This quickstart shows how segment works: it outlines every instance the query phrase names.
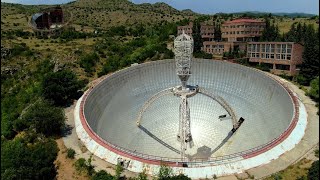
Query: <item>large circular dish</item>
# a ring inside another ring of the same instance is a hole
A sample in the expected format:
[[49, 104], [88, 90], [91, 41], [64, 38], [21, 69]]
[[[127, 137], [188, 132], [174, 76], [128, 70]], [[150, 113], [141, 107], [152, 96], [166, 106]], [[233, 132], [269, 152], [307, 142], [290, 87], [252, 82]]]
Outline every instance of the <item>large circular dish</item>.
[[219, 116], [228, 113], [219, 103], [205, 96], [198, 94], [189, 99], [191, 122], [191, 131], [194, 143], [194, 147], [186, 151], [190, 162], [182, 161], [179, 152], [180, 144], [177, 140], [179, 109], [179, 98], [169, 95], [163, 96], [155, 101], [144, 113], [141, 123], [144, 129], [138, 128], [136, 122], [140, 110], [146, 101], [159, 91], [181, 84], [175, 73], [174, 60], [163, 60], [136, 65], [117, 72], [108, 77], [87, 92], [82, 99], [79, 112], [82, 124], [90, 136], [100, 144], [109, 150], [118, 154], [138, 160], [144, 160], [154, 164], [164, 160], [173, 166], [181, 163], [214, 162], [222, 159], [241, 158], [249, 158], [265, 152], [278, 144], [286, 138], [294, 128], [299, 114], [296, 101], [293, 97], [292, 92], [273, 79], [258, 71], [241, 65], [218, 61], [199, 59], [193, 59], [192, 64], [192, 75], [188, 81], [189, 85], [199, 85], [212, 93], [224, 98], [232, 108], [238, 118], [242, 117], [246, 119], [236, 133], [230, 136], [229, 132], [232, 128], [232, 119], [220, 121]]

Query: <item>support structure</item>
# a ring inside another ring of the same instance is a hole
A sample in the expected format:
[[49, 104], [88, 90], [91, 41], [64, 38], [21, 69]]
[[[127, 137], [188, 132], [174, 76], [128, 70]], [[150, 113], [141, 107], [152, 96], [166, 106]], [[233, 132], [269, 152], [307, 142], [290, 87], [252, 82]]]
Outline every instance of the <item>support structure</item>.
[[194, 92], [187, 88], [187, 82], [191, 74], [191, 62], [193, 50], [193, 38], [187, 35], [184, 32], [174, 40], [174, 47], [176, 67], [176, 72], [181, 82], [181, 89], [179, 88], [175, 89], [175, 94], [181, 98], [179, 110], [179, 129], [177, 137], [178, 141], [180, 141], [181, 145], [181, 158], [184, 159], [185, 157], [185, 152], [187, 148], [188, 142], [190, 149], [193, 145], [190, 123], [190, 109], [188, 105], [188, 100], [187, 102], [188, 95], [194, 94]]

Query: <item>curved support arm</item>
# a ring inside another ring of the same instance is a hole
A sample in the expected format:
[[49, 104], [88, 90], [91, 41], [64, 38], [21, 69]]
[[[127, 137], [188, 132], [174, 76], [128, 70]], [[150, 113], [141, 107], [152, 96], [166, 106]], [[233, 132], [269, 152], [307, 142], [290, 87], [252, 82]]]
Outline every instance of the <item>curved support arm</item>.
[[163, 90], [154, 95], [145, 102], [145, 103], [139, 112], [137, 120], [137, 126], [140, 126], [140, 124], [142, 117], [143, 114], [150, 105], [156, 100], [161, 97], [165, 95], [172, 94], [173, 94], [173, 88], [169, 88], [164, 90]]
[[207, 91], [203, 88], [199, 88], [199, 93], [200, 93], [209, 97], [215, 100], [216, 101], [228, 112], [232, 119], [233, 127], [233, 128], [237, 129], [239, 127], [239, 123], [237, 122], [237, 118], [233, 110], [229, 104], [221, 97], [217, 95], [214, 95], [214, 94]]

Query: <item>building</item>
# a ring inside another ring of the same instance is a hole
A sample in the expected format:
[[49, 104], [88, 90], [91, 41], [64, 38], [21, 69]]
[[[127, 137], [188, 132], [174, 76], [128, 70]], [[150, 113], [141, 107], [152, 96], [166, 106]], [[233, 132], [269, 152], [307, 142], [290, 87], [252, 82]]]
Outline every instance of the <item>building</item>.
[[61, 7], [57, 6], [57, 7], [45, 9], [41, 13], [37, 13], [32, 16], [31, 20], [31, 24], [34, 28], [39, 29], [50, 29], [55, 28], [58, 24], [62, 24], [64, 21], [63, 12]]
[[261, 36], [266, 24], [262, 21], [253, 19], [241, 18], [243, 19], [236, 19], [231, 21], [227, 21], [223, 23], [221, 27], [222, 37], [222, 41], [235, 42], [239, 41], [242, 42], [258, 41], [259, 37]]
[[303, 46], [299, 44], [291, 42], [248, 42], [247, 47], [247, 57], [249, 58], [249, 62], [255, 62], [260, 64], [264, 64], [270, 67], [272, 73], [277, 74], [282, 74], [284, 73], [288, 75], [294, 75], [298, 73], [297, 66], [302, 63]]
[[[212, 25], [201, 24], [200, 31], [201, 36], [204, 41], [213, 41], [214, 35], [214, 26]], [[193, 30], [193, 22], [190, 22], [188, 25], [184, 26], [178, 26], [177, 29], [177, 34], [180, 35], [184, 31], [186, 35], [192, 36]]]
[[241, 51], [246, 51], [246, 42], [228, 42], [220, 41], [222, 42], [214, 41], [204, 41], [203, 44], [202, 50], [206, 52], [207, 53], [215, 55], [223, 55], [224, 52], [229, 52], [231, 48], [231, 50], [235, 50], [237, 49]]
[[214, 26], [212, 25], [208, 25], [202, 24], [200, 29], [200, 33], [203, 40], [206, 41], [213, 41], [214, 39]]
[[177, 27], [177, 31], [178, 35], [182, 34], [183, 31], [186, 33], [184, 34], [188, 34], [186, 35], [192, 36], [193, 22], [191, 22], [187, 25], [183, 26], [179, 26]]

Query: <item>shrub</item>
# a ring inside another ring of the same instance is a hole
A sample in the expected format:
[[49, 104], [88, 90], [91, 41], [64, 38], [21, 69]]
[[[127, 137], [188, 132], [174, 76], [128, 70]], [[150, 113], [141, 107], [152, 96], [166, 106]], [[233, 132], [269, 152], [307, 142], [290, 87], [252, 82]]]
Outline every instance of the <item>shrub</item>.
[[98, 61], [99, 63], [99, 56], [95, 53], [90, 53], [92, 54], [87, 54], [81, 57], [80, 62], [80, 67], [84, 68], [84, 70], [88, 73], [92, 73], [94, 70], [94, 66], [95, 66]]
[[91, 179], [94, 180], [114, 180], [114, 177], [105, 171], [104, 170], [100, 170], [100, 171], [94, 174]]
[[317, 102], [319, 102], [319, 77], [316, 77], [318, 78], [312, 80], [310, 83], [311, 88], [310, 89], [307, 94], [308, 95]]
[[71, 149], [73, 148], [68, 148], [67, 151], [67, 156], [65, 157], [72, 159], [74, 159], [75, 154], [75, 150]]
[[163, 164], [161, 164], [158, 174], [158, 176], [159, 180], [165, 180], [170, 178], [173, 174], [173, 170], [169, 167]]
[[319, 160], [318, 160], [314, 162], [313, 162], [311, 167], [308, 172], [308, 180], [319, 180]]

